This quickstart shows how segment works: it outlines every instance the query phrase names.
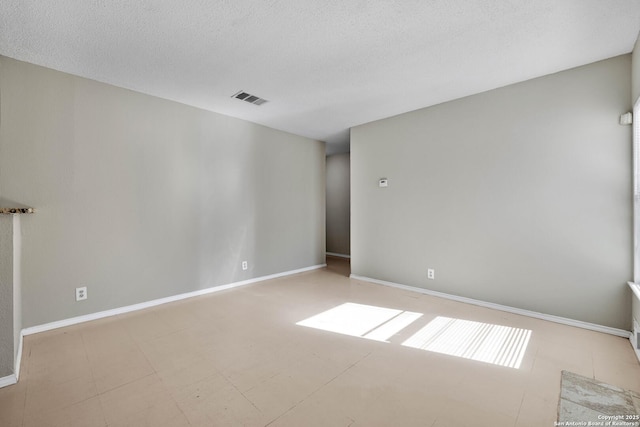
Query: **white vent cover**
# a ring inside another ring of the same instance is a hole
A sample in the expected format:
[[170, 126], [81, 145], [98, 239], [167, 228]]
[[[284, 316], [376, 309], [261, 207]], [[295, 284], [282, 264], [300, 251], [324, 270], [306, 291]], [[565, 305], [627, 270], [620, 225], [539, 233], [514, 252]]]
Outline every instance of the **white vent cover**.
[[261, 105], [269, 101], [267, 101], [267, 100], [254, 95], [248, 93], [241, 90], [234, 94], [232, 97], [252, 104], [260, 106]]
[[631, 125], [633, 122], [633, 115], [631, 112], [627, 112], [627, 113], [621, 115], [619, 120], [619, 124], [622, 125]]

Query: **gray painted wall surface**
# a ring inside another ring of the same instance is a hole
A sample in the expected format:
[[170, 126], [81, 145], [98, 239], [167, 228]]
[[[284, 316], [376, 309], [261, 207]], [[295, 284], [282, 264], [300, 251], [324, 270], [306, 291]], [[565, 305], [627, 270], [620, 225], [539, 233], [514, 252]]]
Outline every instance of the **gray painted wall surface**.
[[640, 34], [635, 44], [632, 55], [632, 103], [633, 105], [640, 96]]
[[22, 249], [22, 222], [29, 220], [24, 218], [24, 215], [14, 215], [13, 218], [13, 310], [14, 356], [14, 372], [18, 362], [18, 352], [20, 348], [20, 343], [22, 327], [22, 285], [21, 281], [22, 273], [22, 263], [21, 259]]
[[[619, 114], [630, 110], [631, 55], [626, 55], [357, 127], [351, 132], [351, 234], [352, 273], [360, 275], [623, 329], [630, 329], [630, 291], [625, 283], [632, 278], [631, 127], [618, 125]], [[389, 177], [389, 188], [378, 188], [378, 178]], [[435, 280], [426, 279], [427, 268], [435, 268]]]
[[10, 215], [0, 215], [0, 378], [5, 377], [14, 373], [14, 353], [13, 288], [13, 217]]
[[[38, 212], [23, 225], [22, 281], [23, 323], [26, 327], [200, 289], [323, 263], [325, 248], [325, 159], [323, 143], [187, 106], [5, 58], [0, 58], [1, 121], [0, 134], [0, 196], [35, 207]], [[74, 288], [88, 285], [88, 300], [75, 303]], [[241, 271], [241, 260], [249, 261], [249, 271]]]
[[350, 254], [350, 155], [348, 153], [328, 156], [326, 159], [326, 168], [327, 172], [326, 183], [326, 240], [327, 252], [348, 255]]

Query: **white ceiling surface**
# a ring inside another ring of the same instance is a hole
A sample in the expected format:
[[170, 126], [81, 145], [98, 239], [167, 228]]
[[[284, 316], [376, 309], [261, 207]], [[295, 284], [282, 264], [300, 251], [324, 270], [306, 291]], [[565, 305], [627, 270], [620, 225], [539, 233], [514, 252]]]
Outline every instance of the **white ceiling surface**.
[[[640, 0], [362, 0], [262, 0], [112, 0], [0, 0], [0, 54], [44, 66], [243, 119], [304, 136], [328, 142], [328, 152], [343, 151], [349, 140], [349, 127], [630, 52], [640, 30]], [[270, 101], [260, 107], [230, 97], [240, 89]]]

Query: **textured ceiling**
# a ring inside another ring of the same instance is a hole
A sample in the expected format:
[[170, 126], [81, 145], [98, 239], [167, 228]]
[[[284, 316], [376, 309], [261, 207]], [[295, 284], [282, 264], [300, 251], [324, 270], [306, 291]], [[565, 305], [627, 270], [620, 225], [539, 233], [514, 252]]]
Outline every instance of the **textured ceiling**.
[[[6, 56], [255, 122], [304, 136], [327, 141], [329, 152], [340, 151], [347, 141], [349, 127], [630, 52], [640, 29], [640, 0], [326, 0], [322, 1], [300, 0], [57, 0], [0, 0], [0, 54]], [[231, 98], [240, 89], [270, 101], [260, 107]]]

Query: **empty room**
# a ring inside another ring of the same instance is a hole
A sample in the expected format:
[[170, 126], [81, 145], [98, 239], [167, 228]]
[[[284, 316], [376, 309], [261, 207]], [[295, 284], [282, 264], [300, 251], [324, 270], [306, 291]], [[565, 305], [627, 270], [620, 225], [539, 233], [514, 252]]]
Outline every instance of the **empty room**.
[[640, 2], [633, 0], [292, 1], [208, 1], [2, 0], [0, 4], [0, 427], [231, 426], [477, 426], [542, 427], [578, 425], [640, 426]]

